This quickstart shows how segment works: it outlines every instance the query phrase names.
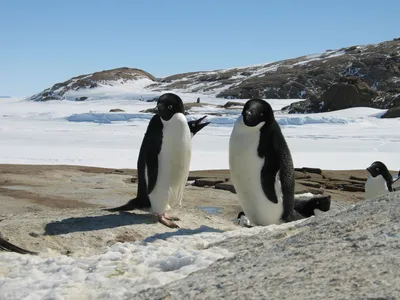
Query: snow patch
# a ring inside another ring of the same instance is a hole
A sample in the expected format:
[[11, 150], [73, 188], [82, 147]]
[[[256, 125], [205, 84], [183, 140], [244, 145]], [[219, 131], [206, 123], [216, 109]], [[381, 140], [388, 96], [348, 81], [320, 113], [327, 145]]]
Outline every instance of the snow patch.
[[241, 229], [227, 232], [221, 232], [205, 225], [196, 230], [181, 229], [175, 232], [156, 235], [143, 241], [132, 243], [118, 243], [109, 247], [101, 254], [85, 257], [74, 258], [63, 255], [43, 254], [39, 256], [21, 255], [14, 253], [0, 253], [0, 276], [1, 296], [8, 300], [21, 299], [129, 299], [141, 291], [151, 287], [158, 287], [183, 278], [196, 271], [206, 268], [217, 260], [233, 256], [234, 254], [215, 245], [219, 242], [229, 238], [245, 236], [254, 236], [264, 232], [283, 230], [305, 220], [279, 225]]

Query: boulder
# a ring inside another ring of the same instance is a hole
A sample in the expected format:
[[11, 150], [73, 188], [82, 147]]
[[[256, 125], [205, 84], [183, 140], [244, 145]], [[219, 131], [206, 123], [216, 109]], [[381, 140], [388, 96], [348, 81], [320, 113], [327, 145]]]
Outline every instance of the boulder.
[[219, 178], [198, 178], [200, 179], [196, 179], [193, 185], [195, 186], [202, 187], [209, 186], [207, 187], [215, 186], [216, 184], [224, 182], [225, 181]]
[[380, 117], [382, 118], [399, 118], [400, 116], [400, 106], [396, 107], [395, 107], [388, 109], [389, 110]]
[[215, 189], [219, 189], [229, 191], [236, 194], [236, 193], [233, 183], [230, 181], [226, 182], [218, 183], [215, 185]]
[[219, 107], [225, 108], [229, 108], [233, 106], [236, 106], [243, 107], [245, 103], [243, 102], [227, 101], [229, 102], [227, 102], [223, 105]]
[[332, 85], [327, 91], [323, 93], [320, 99], [322, 103], [321, 111], [331, 111], [349, 108], [354, 107], [370, 107], [372, 103], [372, 99], [378, 95], [378, 93], [369, 87], [370, 86], [359, 78], [359, 77], [352, 76], [341, 78], [339, 82]]

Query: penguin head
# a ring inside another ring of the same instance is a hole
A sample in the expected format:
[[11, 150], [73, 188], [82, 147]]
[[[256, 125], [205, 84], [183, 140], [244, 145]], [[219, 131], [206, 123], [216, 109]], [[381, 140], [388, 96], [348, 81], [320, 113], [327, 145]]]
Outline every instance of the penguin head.
[[184, 106], [182, 101], [180, 97], [175, 94], [171, 93], [166, 93], [162, 95], [158, 98], [157, 105], [157, 114], [165, 121], [166, 121], [170, 120], [175, 113], [180, 113], [184, 114]]
[[380, 175], [385, 179], [388, 185], [391, 185], [393, 178], [388, 169], [384, 163], [379, 161], [375, 161], [366, 169], [371, 175], [374, 178]]
[[245, 213], [242, 211], [238, 213], [237, 219], [239, 219], [243, 216], [245, 216]]
[[250, 127], [254, 127], [258, 125], [263, 122], [266, 124], [272, 124], [275, 120], [272, 108], [266, 101], [259, 99], [252, 99], [247, 101], [242, 111], [243, 121], [245, 125]]

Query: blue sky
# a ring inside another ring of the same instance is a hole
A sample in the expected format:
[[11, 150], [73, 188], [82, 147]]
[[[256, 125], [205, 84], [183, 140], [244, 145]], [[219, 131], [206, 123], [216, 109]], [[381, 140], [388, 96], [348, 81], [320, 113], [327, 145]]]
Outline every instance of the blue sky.
[[200, 1], [148, 0], [81, 1], [31, 0], [0, 0], [0, 95], [27, 96], [74, 76], [101, 70], [125, 66], [143, 69], [158, 77], [184, 72], [225, 68], [270, 62], [352, 45], [375, 43], [400, 37], [399, 13], [400, 1], [396, 0], [377, 1], [341, 0], [330, 1], [298, 0], [263, 1], [249, 0], [245, 1], [205, 0]]

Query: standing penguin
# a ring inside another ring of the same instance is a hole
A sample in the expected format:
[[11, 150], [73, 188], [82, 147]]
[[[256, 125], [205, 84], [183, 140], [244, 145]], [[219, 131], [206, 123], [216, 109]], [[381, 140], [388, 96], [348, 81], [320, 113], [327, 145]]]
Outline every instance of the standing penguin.
[[[193, 133], [190, 129], [190, 125], [184, 115], [184, 106], [180, 97], [172, 93], [166, 93], [159, 97], [157, 104], [157, 114], [153, 116], [150, 121], [141, 146], [137, 163], [138, 177], [138, 186], [137, 197], [131, 200], [126, 205], [106, 210], [111, 211], [124, 211], [136, 209], [141, 209], [146, 210], [157, 215], [160, 223], [172, 228], [179, 228], [179, 226], [172, 221], [180, 220], [176, 217], [168, 216], [165, 212], [168, 206], [180, 203], [183, 195], [183, 191], [188, 177], [191, 157], [191, 138], [198, 130]], [[201, 127], [201, 119], [200, 123], [196, 123], [195, 129]]]
[[[231, 178], [246, 218], [254, 225], [264, 225], [279, 224], [283, 222], [288, 222], [308, 217], [315, 208], [329, 211], [330, 197], [318, 199], [303, 200], [295, 207], [294, 189], [295, 185], [294, 169], [290, 151], [279, 126], [274, 117], [272, 108], [266, 101], [259, 99], [252, 99], [246, 102], [241, 114], [235, 123], [230, 139], [229, 152], [229, 161]], [[240, 212], [238, 218], [243, 218]]]
[[294, 210], [294, 167], [289, 149], [279, 126], [275, 120], [272, 108], [267, 102], [260, 99], [253, 99], [246, 102], [241, 114], [235, 123], [230, 137], [229, 154], [229, 162], [232, 181], [245, 215], [253, 225], [268, 225], [291, 221], [302, 218]]
[[393, 184], [399, 182], [399, 178], [400, 172], [396, 179], [390, 173], [388, 169], [384, 163], [380, 161], [375, 161], [366, 169], [370, 175], [367, 180], [365, 184], [365, 199], [372, 199], [384, 194], [394, 191]]

